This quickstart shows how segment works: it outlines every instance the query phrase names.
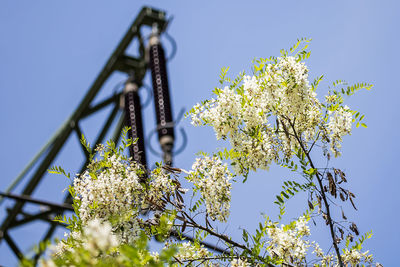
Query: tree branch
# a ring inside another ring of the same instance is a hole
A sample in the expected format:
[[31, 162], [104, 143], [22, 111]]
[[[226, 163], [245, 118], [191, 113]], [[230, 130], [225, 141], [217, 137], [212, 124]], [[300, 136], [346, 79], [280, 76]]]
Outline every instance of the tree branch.
[[[336, 242], [336, 235], [333, 226], [333, 222], [331, 217], [330, 210], [327, 198], [323, 187], [322, 180], [317, 170], [316, 174], [316, 178], [317, 178], [320, 189], [320, 193], [322, 197], [326, 211], [327, 219], [329, 226], [332, 240], [334, 248], [338, 258], [339, 264], [342, 267], [344, 267], [341, 257], [340, 253], [339, 248]], [[310, 163], [310, 166], [314, 169], [316, 169], [310, 156], [308, 151], [305, 148], [293, 125], [289, 119], [287, 119], [294, 133], [296, 139], [300, 146], [302, 150], [305, 154], [307, 158]]]

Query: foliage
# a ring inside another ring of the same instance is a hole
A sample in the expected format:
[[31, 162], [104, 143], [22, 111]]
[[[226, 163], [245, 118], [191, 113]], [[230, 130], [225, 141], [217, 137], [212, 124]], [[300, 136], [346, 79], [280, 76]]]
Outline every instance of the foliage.
[[[227, 77], [229, 68], [223, 68], [220, 77], [220, 86], [214, 89], [215, 98], [206, 100], [194, 106], [188, 114], [195, 126], [212, 126], [217, 138], [229, 141], [230, 146], [210, 154], [200, 153], [190, 170], [175, 168], [158, 163], [154, 170], [147, 170], [124, 155], [124, 151], [133, 141], [125, 139], [120, 147], [111, 142], [93, 149], [83, 137], [82, 144], [86, 147], [91, 159], [86, 171], [76, 177], [69, 190], [72, 196], [75, 213], [71, 218], [57, 217], [56, 221], [67, 224], [70, 231], [66, 238], [53, 247], [50, 258], [42, 261], [42, 266], [104, 266], [161, 266], [165, 264], [178, 266], [219, 265], [244, 266], [356, 266], [373, 262], [369, 251], [362, 251], [363, 242], [372, 236], [371, 231], [354, 242], [354, 235], [360, 235], [355, 223], [349, 221], [343, 212], [340, 220], [332, 216], [332, 209], [335, 205], [340, 208], [348, 201], [355, 209], [354, 194], [344, 186], [349, 179], [343, 171], [335, 167], [329, 167], [331, 156], [340, 157], [343, 136], [351, 134], [352, 125], [366, 127], [363, 114], [344, 105], [346, 98], [363, 89], [369, 90], [372, 86], [365, 83], [349, 85], [339, 80], [334, 83], [323, 100], [318, 99], [316, 91], [324, 76], [319, 76], [312, 82], [308, 82], [308, 69], [304, 62], [310, 55], [308, 48], [309, 39], [301, 39], [287, 51], [282, 49], [280, 57], [255, 59], [251, 77], [241, 72], [235, 79]], [[227, 223], [229, 219], [232, 184], [242, 178], [245, 183], [250, 173], [259, 169], [267, 170], [272, 163], [292, 171], [296, 177], [283, 182], [282, 191], [277, 194], [275, 203], [279, 206], [278, 222], [266, 216], [254, 234], [243, 228], [242, 240], [238, 241], [218, 231], [214, 222]], [[324, 252], [315, 241], [311, 240], [310, 230], [307, 224], [311, 217], [322, 217], [329, 229], [333, 252]], [[304, 194], [308, 197], [303, 214], [298, 214], [295, 220], [285, 225], [280, 223], [285, 213], [285, 205], [295, 194]], [[165, 245], [158, 253], [149, 251], [147, 243], [153, 237]], [[327, 161], [326, 167], [315, 166], [313, 158], [317, 155]], [[63, 174], [70, 177], [61, 167], [53, 167], [50, 172]], [[183, 178], [191, 186], [184, 188], [181, 183]], [[208, 245], [213, 241], [218, 241], [218, 248]]]

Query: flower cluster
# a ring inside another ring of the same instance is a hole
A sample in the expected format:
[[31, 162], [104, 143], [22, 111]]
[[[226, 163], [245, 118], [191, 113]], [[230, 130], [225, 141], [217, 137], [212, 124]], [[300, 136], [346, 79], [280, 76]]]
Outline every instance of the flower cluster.
[[321, 104], [316, 96], [316, 84], [311, 85], [308, 79], [308, 70], [305, 64], [298, 58], [290, 56], [283, 56], [262, 64], [257, 68], [253, 76], [240, 75], [238, 79], [230, 87], [218, 88], [214, 91], [217, 97], [194, 106], [191, 112], [192, 124], [197, 126], [204, 125], [213, 126], [217, 139], [228, 138], [235, 155], [231, 158], [236, 174], [246, 174], [248, 170], [267, 169], [270, 164], [284, 158], [290, 158], [301, 141], [304, 146], [323, 136], [327, 137], [323, 142], [330, 142], [331, 151], [338, 157], [343, 135], [350, 134], [353, 120], [353, 114], [347, 106], [336, 106], [332, 111], [328, 111], [329, 123], [323, 119], [324, 108], [330, 107], [338, 99], [338, 95], [330, 95], [326, 96], [327, 105]]
[[[235, 132], [237, 128], [240, 124], [240, 121], [236, 119], [240, 114], [241, 108], [239, 104], [241, 100], [240, 94], [239, 96], [232, 90], [227, 87], [223, 89], [219, 90], [219, 97], [208, 102], [203, 106], [199, 105], [195, 106], [196, 110], [201, 111], [203, 110], [203, 112], [199, 114], [193, 114], [191, 117], [195, 119], [191, 122], [195, 125], [200, 125], [202, 121], [210, 124], [213, 126], [216, 133], [217, 139], [223, 138], [229, 134]], [[227, 118], [233, 118], [229, 120]], [[194, 118], [198, 117], [198, 119]]]
[[95, 219], [89, 222], [88, 222], [86, 226], [84, 227], [83, 232], [85, 239], [86, 244], [85, 247], [90, 251], [93, 256], [99, 256], [102, 252], [106, 252], [112, 248], [117, 247], [119, 244], [117, 237], [113, 234], [111, 225], [108, 222], [102, 223], [97, 219]]
[[64, 233], [64, 235], [65, 239], [58, 242], [57, 243], [50, 246], [50, 251], [52, 255], [56, 258], [62, 257], [65, 252], [73, 253], [76, 246], [70, 245], [72, 244], [67, 244], [67, 241], [70, 240], [70, 242], [74, 243], [76, 242], [81, 243], [82, 241], [82, 235], [80, 231], [72, 231], [69, 233]]
[[[345, 248], [341, 256], [342, 262], [347, 266], [360, 266], [360, 264], [365, 263], [367, 263], [369, 267], [370, 266], [373, 260], [373, 258], [371, 254], [367, 254], [370, 252], [368, 251], [362, 252], [358, 249], [352, 248], [351, 249]], [[320, 258], [320, 263], [324, 266], [339, 266], [337, 259], [333, 254], [324, 254], [324, 253], [317, 243], [313, 242], [312, 243], [313, 247], [314, 245], [314, 251], [312, 252], [316, 254], [316, 256]]]
[[197, 158], [187, 179], [193, 182], [205, 200], [206, 204], [207, 213], [213, 220], [217, 219], [221, 221], [226, 221], [229, 214], [231, 195], [231, 185], [230, 181], [233, 176], [227, 167], [227, 163], [223, 164], [221, 160], [215, 156], [213, 157], [205, 156], [202, 158]]
[[[76, 262], [81, 262], [83, 264], [89, 264], [93, 266], [97, 264], [101, 261], [103, 256], [120, 245], [118, 238], [114, 235], [111, 224], [107, 222], [101, 222], [98, 218], [87, 222], [81, 232], [77, 231], [73, 231], [68, 235], [66, 233], [67, 240], [62, 240], [55, 245], [51, 247], [51, 252], [53, 255], [53, 259], [49, 259], [41, 262], [43, 266], [56, 266], [54, 259], [56, 260], [62, 257], [66, 254], [76, 255], [74, 258]], [[80, 259], [79, 256], [80, 255], [79, 250], [84, 250], [91, 256], [89, 257]], [[90, 259], [90, 263], [86, 261]]]
[[322, 266], [330, 266], [333, 261], [334, 256], [331, 254], [325, 254], [321, 248], [320, 248], [319, 244], [314, 241], [312, 241], [311, 244], [314, 248], [313, 252], [311, 253], [315, 254], [319, 259], [320, 257], [320, 262]]
[[89, 221], [95, 219], [111, 222], [113, 228], [113, 232], [117, 235], [121, 243], [133, 244], [140, 232], [140, 226], [141, 220], [138, 216], [140, 212], [143, 208], [149, 208], [153, 210], [158, 210], [163, 204], [161, 197], [172, 194], [176, 187], [170, 178], [170, 174], [166, 172], [160, 167], [155, 169], [149, 174], [143, 174], [141, 167], [135, 162], [130, 161], [120, 154], [112, 152], [104, 147], [99, 147], [98, 151], [102, 157], [101, 160], [93, 161], [88, 167], [87, 171], [75, 178], [73, 185], [74, 200], [78, 205], [78, 215], [82, 223], [85, 224]]
[[[319, 259], [318, 262], [324, 266], [339, 266], [337, 258], [332, 254], [325, 254], [318, 244], [314, 241], [311, 242], [302, 238], [310, 235], [310, 230], [307, 224], [308, 220], [304, 215], [297, 220], [287, 225], [282, 225], [279, 227], [274, 223], [267, 221], [267, 234], [270, 239], [268, 243], [268, 251], [271, 256], [287, 263], [295, 264], [297, 266], [303, 266], [309, 248], [312, 247], [313, 249], [312, 253], [316, 255]], [[367, 250], [365, 253], [360, 251], [361, 247], [360, 245], [359, 249], [353, 248], [349, 249], [345, 248], [341, 257], [343, 263], [347, 266], [358, 266], [362, 263], [371, 263], [373, 259]], [[316, 267], [321, 265], [315, 264]]]
[[368, 254], [370, 252], [368, 251], [363, 252], [363, 253], [356, 249], [350, 249], [350, 250], [346, 248], [341, 256], [344, 264], [348, 264], [350, 266], [359, 266], [359, 265], [361, 262], [372, 263], [372, 255]]
[[316, 128], [321, 122], [321, 106], [308, 80], [308, 70], [304, 63], [300, 62], [292, 56], [278, 58], [274, 62], [266, 65], [263, 70], [252, 76], [242, 76], [243, 83], [236, 88], [228, 87], [216, 90], [217, 98], [197, 105], [192, 109], [192, 124], [197, 125], [209, 125], [213, 127], [217, 135], [217, 139], [229, 137], [231, 145], [236, 154], [233, 160], [236, 173], [242, 173], [249, 169], [267, 169], [271, 163], [278, 160], [280, 153], [286, 157], [291, 157], [296, 142], [294, 128], [299, 136], [309, 142], [316, 134]]
[[150, 175], [150, 179], [148, 179], [149, 186], [147, 189], [146, 193], [143, 197], [144, 201], [149, 205], [153, 207], [154, 210], [163, 205], [161, 200], [163, 196], [167, 196], [172, 194], [176, 188], [176, 186], [171, 179], [170, 174], [160, 168], [155, 168]]
[[308, 242], [302, 239], [304, 236], [308, 236], [311, 233], [307, 225], [307, 220], [305, 217], [301, 217], [292, 225], [277, 227], [276, 224], [270, 222], [268, 226], [267, 233], [270, 239], [268, 249], [269, 253], [274, 257], [276, 257], [290, 263], [301, 264], [305, 259], [307, 250], [310, 246]]
[[231, 267], [246, 267], [250, 266], [250, 265], [245, 258], [243, 261], [241, 258], [237, 258], [239, 259], [235, 259], [231, 261]]
[[351, 129], [353, 117], [351, 110], [346, 106], [340, 107], [336, 110], [332, 112], [332, 111], [329, 112], [330, 116], [330, 121], [329, 119], [328, 126], [331, 149], [334, 153], [336, 157], [340, 155], [340, 151], [342, 139], [343, 136], [351, 134]]
[[192, 260], [201, 260], [201, 259], [209, 257], [211, 254], [207, 249], [202, 246], [196, 245], [193, 244], [189, 242], [185, 242], [178, 245], [178, 253], [174, 256], [181, 261]]
[[138, 230], [137, 213], [140, 206], [141, 198], [144, 188], [139, 182], [138, 171], [138, 166], [134, 163], [127, 163], [119, 156], [115, 154], [109, 157], [106, 157], [101, 161], [94, 164], [96, 171], [90, 169], [75, 179], [73, 186], [75, 194], [74, 198], [79, 202], [79, 217], [84, 225], [89, 221], [95, 219], [112, 222], [114, 231], [119, 237], [121, 242], [128, 243], [132, 243], [137, 235]]

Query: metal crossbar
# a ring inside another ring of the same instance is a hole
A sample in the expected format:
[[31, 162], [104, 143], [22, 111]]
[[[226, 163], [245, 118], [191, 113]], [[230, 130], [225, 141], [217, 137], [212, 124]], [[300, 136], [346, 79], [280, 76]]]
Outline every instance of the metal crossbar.
[[[58, 225], [49, 219], [52, 215], [63, 213], [64, 210], [71, 210], [71, 197], [67, 194], [64, 199], [64, 203], [60, 204], [52, 203], [48, 201], [31, 198], [31, 196], [37, 187], [52, 163], [65, 145], [70, 136], [74, 131], [80, 139], [83, 132], [80, 126], [80, 121], [84, 118], [91, 116], [97, 112], [113, 105], [112, 110], [101, 129], [94, 143], [94, 147], [98, 144], [102, 143], [104, 139], [120, 112], [112, 138], [116, 143], [119, 141], [122, 129], [125, 121], [124, 116], [124, 112], [120, 110], [120, 98], [122, 93], [115, 94], [102, 102], [97, 104], [93, 101], [111, 74], [115, 72], [122, 72], [130, 75], [134, 72], [135, 80], [140, 86], [148, 67], [144, 57], [144, 51], [139, 51], [140, 56], [136, 58], [126, 54], [127, 49], [129, 45], [135, 38], [140, 42], [139, 50], [143, 50], [143, 40], [141, 36], [141, 28], [157, 26], [162, 31], [166, 28], [167, 24], [165, 13], [145, 6], [139, 13], [115, 50], [112, 54], [78, 106], [72, 114], [62, 125], [59, 129], [42, 148], [39, 152], [4, 192], [0, 194], [0, 205], [5, 197], [10, 198], [15, 200], [14, 205], [8, 209], [8, 216], [1, 222], [0, 231], [0, 245], [2, 240], [4, 240], [19, 260], [22, 256], [21, 251], [16, 243], [10, 235], [9, 229], [29, 223], [36, 220], [41, 220], [51, 223], [42, 240], [50, 239], [55, 230]], [[27, 214], [23, 209], [27, 203], [35, 204], [44, 206], [49, 209], [35, 214]], [[23, 179], [27, 180], [20, 194], [10, 194]], [[87, 154], [85, 154], [86, 158], [81, 169], [83, 171], [89, 160]], [[32, 175], [28, 175], [34, 166], [38, 166]], [[38, 260], [39, 254], [34, 257]]]

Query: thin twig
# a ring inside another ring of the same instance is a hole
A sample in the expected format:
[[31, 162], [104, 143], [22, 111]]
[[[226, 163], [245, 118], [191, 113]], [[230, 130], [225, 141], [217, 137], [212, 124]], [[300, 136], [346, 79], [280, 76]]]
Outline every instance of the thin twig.
[[[333, 224], [331, 215], [330, 214], [330, 210], [327, 198], [323, 188], [322, 179], [317, 170], [316, 175], [321, 192], [321, 194], [325, 207], [326, 211], [327, 219], [329, 226], [332, 239], [332, 242], [338, 258], [339, 264], [342, 267], [344, 267], [341, 257], [339, 249], [339, 247], [337, 246]], [[296, 131], [293, 124], [291, 123], [289, 119], [288, 118], [288, 122], [291, 126], [294, 133], [296, 139], [300, 146], [302, 150], [305, 154], [312, 168], [315, 169], [315, 167], [311, 158], [309, 154], [305, 148]]]

